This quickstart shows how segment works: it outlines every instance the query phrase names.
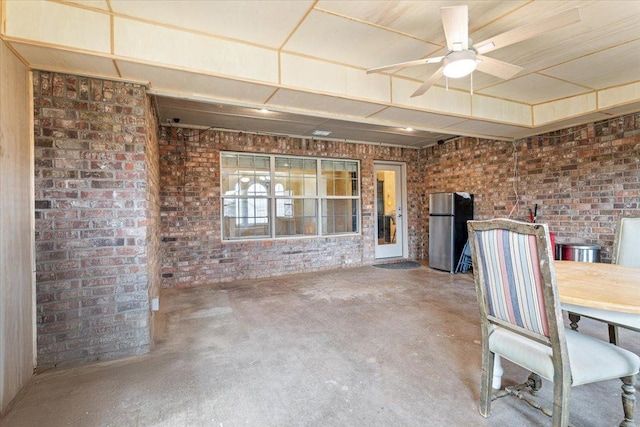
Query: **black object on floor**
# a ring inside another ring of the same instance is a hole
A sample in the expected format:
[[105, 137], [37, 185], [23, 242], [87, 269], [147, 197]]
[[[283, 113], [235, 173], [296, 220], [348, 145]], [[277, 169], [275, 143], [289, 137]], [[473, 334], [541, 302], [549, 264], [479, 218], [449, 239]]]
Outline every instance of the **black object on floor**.
[[418, 268], [422, 265], [420, 263], [413, 261], [404, 261], [400, 262], [395, 262], [380, 264], [375, 264], [372, 266], [376, 267], [390, 269], [411, 269]]

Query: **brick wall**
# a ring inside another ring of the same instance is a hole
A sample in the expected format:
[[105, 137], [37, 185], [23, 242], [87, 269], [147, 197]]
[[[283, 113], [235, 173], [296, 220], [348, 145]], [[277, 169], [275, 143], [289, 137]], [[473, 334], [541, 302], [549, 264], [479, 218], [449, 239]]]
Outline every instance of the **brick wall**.
[[[609, 261], [617, 214], [639, 209], [640, 174], [638, 161], [640, 122], [637, 114], [567, 129], [514, 142], [491, 141], [474, 138], [460, 138], [422, 150], [407, 149], [228, 132], [188, 130], [163, 127], [160, 141], [162, 191], [163, 287], [179, 287], [245, 278], [272, 276], [330, 268], [374, 263], [374, 193], [373, 160], [403, 161], [407, 163], [409, 258], [428, 259], [428, 193], [445, 191], [468, 191], [475, 194], [476, 218], [506, 217], [525, 219], [537, 202], [539, 221], [548, 223], [560, 242], [580, 242], [602, 245], [602, 260]], [[362, 209], [362, 236], [346, 236], [315, 239], [290, 239], [256, 242], [220, 242], [219, 150], [241, 151], [358, 159], [361, 163]], [[520, 201], [516, 205], [516, 191]]]
[[114, 358], [147, 352], [150, 344], [149, 332], [147, 234], [147, 145], [149, 112], [144, 88], [139, 85], [88, 78], [71, 75], [35, 71], [34, 78], [35, 185], [38, 365], [47, 365], [68, 362], [77, 363]]
[[[333, 268], [370, 264], [374, 261], [374, 200], [375, 180], [373, 172], [374, 160], [402, 161], [408, 163], [409, 224], [415, 223], [422, 210], [417, 192], [419, 179], [418, 150], [349, 143], [249, 134], [244, 133], [171, 128], [166, 126], [161, 129], [160, 141], [162, 221], [163, 287], [181, 287], [246, 278], [264, 277]], [[222, 243], [220, 219], [220, 183], [219, 154], [221, 150], [272, 153], [319, 157], [356, 159], [361, 161], [362, 219], [362, 235], [263, 241], [229, 242]], [[418, 246], [422, 232], [411, 225], [409, 233], [409, 258], [421, 256]]]
[[[570, 128], [517, 141], [517, 143], [461, 138], [423, 150], [425, 179], [424, 186], [425, 196], [432, 192], [449, 191], [467, 191], [475, 194], [475, 218], [507, 217], [513, 211], [511, 218], [528, 219], [528, 209], [538, 204], [538, 222], [549, 223], [550, 231], [556, 234], [558, 243], [580, 242], [601, 245], [603, 262], [610, 262], [617, 215], [640, 210], [640, 114], [636, 113], [603, 121]], [[419, 225], [426, 230], [423, 240], [428, 242], [428, 221]], [[520, 202], [516, 205], [516, 191]]]
[[[148, 352], [152, 330], [149, 312], [149, 299], [159, 295], [159, 287], [178, 287], [374, 263], [374, 160], [406, 162], [407, 172], [409, 258], [420, 259], [428, 257], [428, 193], [465, 190], [476, 194], [476, 218], [507, 216], [526, 219], [527, 209], [539, 204], [539, 221], [549, 223], [559, 242], [578, 241], [602, 245], [603, 260], [609, 261], [616, 215], [640, 209], [640, 114], [629, 115], [521, 140], [515, 143], [462, 138], [421, 150], [231, 132], [162, 127], [159, 136], [153, 107], [142, 86], [49, 72], [34, 72], [35, 189], [38, 364], [78, 363]], [[219, 150], [355, 159], [361, 161], [362, 235], [221, 243]]]
[[[147, 185], [147, 221], [146, 225], [148, 282], [148, 293], [149, 301], [160, 297], [161, 281], [161, 265], [162, 259], [161, 246], [160, 195], [160, 169], [158, 135], [158, 121], [155, 113], [156, 109], [152, 97], [147, 97], [145, 122], [146, 126], [146, 137], [145, 154]], [[156, 320], [155, 312], [151, 311], [150, 316], [150, 334], [153, 343], [156, 334], [156, 328], [154, 327]]]

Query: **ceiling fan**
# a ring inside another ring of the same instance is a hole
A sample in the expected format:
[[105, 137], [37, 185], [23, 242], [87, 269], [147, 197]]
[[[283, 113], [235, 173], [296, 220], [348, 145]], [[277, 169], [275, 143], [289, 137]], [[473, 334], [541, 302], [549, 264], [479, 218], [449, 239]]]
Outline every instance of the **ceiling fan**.
[[433, 57], [393, 64], [374, 68], [367, 70], [367, 74], [395, 69], [432, 63], [442, 63], [441, 67], [414, 92], [411, 97], [419, 96], [423, 94], [437, 81], [444, 75], [448, 78], [459, 78], [467, 76], [476, 70], [504, 79], [509, 79], [522, 70], [519, 66], [485, 56], [485, 53], [561, 28], [580, 21], [580, 14], [577, 6], [546, 19], [537, 21], [490, 38], [481, 42], [473, 44], [472, 40], [468, 38], [468, 5], [441, 7], [441, 17], [447, 46], [445, 56]]

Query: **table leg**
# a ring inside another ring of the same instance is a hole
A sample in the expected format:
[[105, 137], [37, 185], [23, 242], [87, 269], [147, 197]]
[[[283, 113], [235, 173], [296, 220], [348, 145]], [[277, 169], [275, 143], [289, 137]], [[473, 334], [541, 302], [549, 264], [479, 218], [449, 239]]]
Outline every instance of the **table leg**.
[[610, 324], [609, 323], [608, 327], [610, 343], [615, 344], [613, 345], [618, 345], [619, 339], [618, 330], [617, 326]]
[[569, 312], [568, 315], [568, 317], [570, 321], [570, 325], [571, 329], [577, 331], [578, 329], [578, 322], [580, 321], [581, 317], [581, 316], [571, 312]]

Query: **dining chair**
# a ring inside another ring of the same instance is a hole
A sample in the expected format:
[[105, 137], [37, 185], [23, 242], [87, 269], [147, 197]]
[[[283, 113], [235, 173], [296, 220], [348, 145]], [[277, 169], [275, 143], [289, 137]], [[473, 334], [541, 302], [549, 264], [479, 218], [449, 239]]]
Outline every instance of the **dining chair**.
[[[494, 361], [496, 354], [534, 373], [525, 385], [535, 391], [541, 382], [539, 377], [552, 381], [554, 389], [553, 409], [544, 413], [551, 416], [554, 427], [568, 425], [570, 387], [617, 378], [622, 380], [622, 395], [624, 418], [620, 426], [632, 426], [635, 409], [635, 383], [640, 364], [640, 358], [631, 352], [588, 335], [564, 328], [547, 225], [526, 223], [507, 219], [479, 220], [467, 221], [474, 271], [474, 277], [482, 324], [482, 360], [480, 413], [488, 418], [493, 398], [492, 387]], [[511, 394], [523, 398], [522, 386], [515, 386], [496, 396]], [[538, 403], [525, 397], [525, 401], [540, 409]]]
[[[612, 254], [612, 263], [617, 264], [636, 267], [640, 267], [640, 249], [638, 251], [640, 239], [640, 216], [620, 215], [617, 220], [616, 229]], [[640, 332], [640, 315], [616, 312], [615, 311], [595, 309], [568, 304], [563, 304], [563, 309], [568, 311], [568, 315], [572, 329], [578, 330], [578, 323], [582, 316], [608, 323], [610, 343], [619, 344], [618, 326]], [[640, 291], [640, 281], [639, 283], [639, 293]]]

